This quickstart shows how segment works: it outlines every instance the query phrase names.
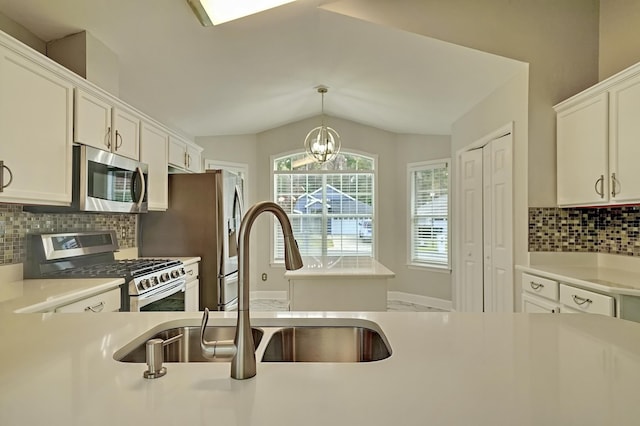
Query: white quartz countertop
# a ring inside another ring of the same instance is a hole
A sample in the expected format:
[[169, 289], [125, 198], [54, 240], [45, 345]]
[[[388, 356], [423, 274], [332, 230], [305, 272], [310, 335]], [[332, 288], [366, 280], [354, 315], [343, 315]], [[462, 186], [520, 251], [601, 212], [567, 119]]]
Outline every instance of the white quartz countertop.
[[356, 278], [391, 278], [395, 277], [395, 273], [390, 270], [373, 258], [352, 256], [354, 257], [303, 257], [303, 266], [300, 270], [286, 271], [285, 275], [288, 279], [311, 278], [344, 277], [350, 276]]
[[515, 268], [521, 271], [533, 274], [541, 274], [549, 278], [587, 288], [602, 291], [613, 294], [640, 296], [640, 273], [613, 268], [597, 266], [575, 265], [542, 265], [520, 266], [520, 265]]
[[115, 288], [124, 283], [122, 278], [91, 278], [89, 279], [28, 279], [15, 281], [7, 283], [0, 283], [0, 312], [43, 312], [65, 304], [69, 303]]
[[[158, 326], [199, 325], [199, 313], [144, 313], [58, 314], [0, 314], [0, 423], [4, 425], [210, 425], [466, 425], [637, 425], [640, 417], [637, 388], [640, 381], [640, 324], [598, 315], [419, 313], [400, 312], [362, 313], [294, 312], [252, 313], [252, 323], [266, 331], [256, 355], [259, 361], [272, 331], [266, 326], [294, 324], [320, 324], [326, 321], [374, 323], [384, 332], [393, 352], [387, 360], [365, 363], [258, 363], [256, 377], [241, 381], [229, 378], [230, 363], [167, 363], [167, 376], [151, 381], [141, 377], [146, 365], [114, 361], [113, 354], [135, 338]], [[234, 325], [235, 313], [212, 313], [209, 325]]]
[[[124, 280], [120, 278], [61, 278], [57, 279], [26, 279], [7, 282], [0, 282], [0, 312], [13, 312], [24, 313], [43, 312], [54, 309], [56, 307], [104, 292], [124, 284]], [[186, 265], [198, 262], [201, 257], [179, 257], [173, 259], [180, 260]]]

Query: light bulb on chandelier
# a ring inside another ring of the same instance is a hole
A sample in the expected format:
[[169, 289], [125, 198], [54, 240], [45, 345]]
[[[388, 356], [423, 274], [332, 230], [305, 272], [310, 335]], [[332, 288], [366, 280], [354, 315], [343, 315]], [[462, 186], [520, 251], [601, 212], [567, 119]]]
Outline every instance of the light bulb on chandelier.
[[324, 86], [318, 86], [317, 91], [322, 95], [321, 114], [321, 126], [312, 129], [307, 135], [304, 143], [307, 154], [317, 162], [323, 163], [334, 159], [340, 151], [341, 145], [341, 140], [339, 134], [333, 128], [329, 127], [324, 124], [324, 95], [329, 90]]

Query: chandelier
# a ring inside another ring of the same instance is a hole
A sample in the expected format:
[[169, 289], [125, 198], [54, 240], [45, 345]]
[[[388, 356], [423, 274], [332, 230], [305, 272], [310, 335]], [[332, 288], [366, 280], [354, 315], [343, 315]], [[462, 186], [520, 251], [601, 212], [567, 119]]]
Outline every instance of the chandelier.
[[322, 163], [333, 160], [339, 152], [341, 147], [341, 140], [339, 135], [333, 128], [329, 127], [324, 124], [324, 95], [329, 89], [324, 86], [319, 86], [316, 91], [321, 94], [322, 98], [321, 111], [321, 125], [311, 130], [307, 135], [304, 143], [307, 154], [317, 162]]

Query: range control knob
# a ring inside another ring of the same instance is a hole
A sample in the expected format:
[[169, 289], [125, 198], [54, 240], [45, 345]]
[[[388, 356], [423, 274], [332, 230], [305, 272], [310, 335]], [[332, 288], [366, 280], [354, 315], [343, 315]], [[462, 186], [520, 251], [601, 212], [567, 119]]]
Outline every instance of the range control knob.
[[139, 283], [139, 287], [142, 289], [147, 289], [151, 286], [150, 285], [149, 279], [142, 279]]
[[155, 276], [154, 276], [149, 279], [151, 286], [154, 286], [158, 284], [158, 278]]
[[171, 276], [172, 278], [176, 278], [180, 276], [180, 274], [179, 270], [176, 269], [176, 270], [171, 271]]
[[169, 280], [170, 278], [169, 274], [165, 272], [160, 277], [160, 282], [165, 282]]

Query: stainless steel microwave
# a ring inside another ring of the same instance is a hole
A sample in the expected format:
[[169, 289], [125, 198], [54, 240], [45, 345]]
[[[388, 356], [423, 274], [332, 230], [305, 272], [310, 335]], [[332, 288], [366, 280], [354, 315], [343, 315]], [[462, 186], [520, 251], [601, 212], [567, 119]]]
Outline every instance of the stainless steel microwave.
[[83, 145], [75, 145], [73, 149], [73, 173], [72, 204], [68, 207], [40, 206], [25, 206], [25, 210], [37, 212], [103, 212], [126, 213], [144, 213], [148, 211], [147, 191], [148, 185], [148, 165], [122, 156]]

